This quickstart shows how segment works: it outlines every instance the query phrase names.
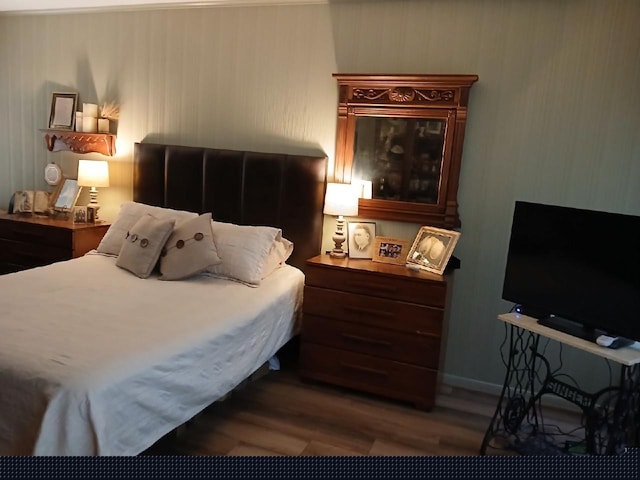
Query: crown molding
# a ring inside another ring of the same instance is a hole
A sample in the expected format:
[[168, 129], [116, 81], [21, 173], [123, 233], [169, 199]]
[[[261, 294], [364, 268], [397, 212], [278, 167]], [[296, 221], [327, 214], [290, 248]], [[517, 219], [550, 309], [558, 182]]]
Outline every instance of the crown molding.
[[52, 2], [45, 0], [0, 0], [0, 16], [13, 15], [64, 14], [75, 13], [89, 13], [115, 11], [131, 11], [169, 9], [200, 8], [205, 7], [236, 7], [293, 5], [328, 4], [337, 0], [209, 0], [203, 1], [181, 0], [74, 0], [57, 1], [57, 6], [52, 6]]

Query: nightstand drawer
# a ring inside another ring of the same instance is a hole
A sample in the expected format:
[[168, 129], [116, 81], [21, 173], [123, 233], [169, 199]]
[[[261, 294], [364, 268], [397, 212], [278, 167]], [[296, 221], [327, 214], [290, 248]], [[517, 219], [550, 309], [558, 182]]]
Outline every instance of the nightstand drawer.
[[436, 336], [414, 335], [404, 334], [399, 332], [364, 326], [352, 323], [305, 315], [303, 320], [302, 341], [329, 346], [339, 349], [376, 356], [382, 358], [433, 368], [438, 368], [439, 357], [440, 338]]
[[47, 245], [9, 241], [0, 238], [0, 263], [11, 263], [26, 268], [30, 268], [60, 261], [67, 260], [72, 258], [72, 251], [68, 248]]
[[403, 301], [443, 308], [446, 300], [446, 286], [442, 283], [416, 281], [412, 279], [399, 277], [393, 278], [356, 270], [329, 268], [308, 265], [305, 273], [307, 285], [340, 290], [377, 297]]
[[375, 357], [312, 344], [303, 343], [301, 349], [301, 374], [305, 377], [328, 382], [373, 393], [411, 401], [424, 408], [431, 408], [434, 403], [437, 378], [437, 373], [433, 370]]
[[443, 310], [407, 302], [395, 301], [333, 290], [324, 289], [310, 286], [306, 286], [304, 292], [304, 313], [373, 326], [382, 327], [409, 333], [440, 335], [442, 326]]
[[72, 239], [72, 231], [63, 229], [51, 228], [46, 226], [33, 223], [13, 222], [2, 222], [0, 225], [0, 238], [37, 245], [50, 245], [64, 247], [71, 245]]

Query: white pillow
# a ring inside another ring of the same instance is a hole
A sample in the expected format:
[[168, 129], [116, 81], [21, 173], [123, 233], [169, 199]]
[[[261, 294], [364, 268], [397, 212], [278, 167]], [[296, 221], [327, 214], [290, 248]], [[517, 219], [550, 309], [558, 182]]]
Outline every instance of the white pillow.
[[122, 246], [125, 237], [130, 228], [142, 217], [147, 213], [159, 219], [173, 219], [176, 225], [178, 225], [186, 220], [197, 217], [197, 213], [152, 206], [136, 202], [130, 201], [122, 204], [118, 216], [109, 228], [96, 249], [98, 253], [114, 255], [118, 255]]
[[262, 273], [262, 279], [263, 279], [285, 264], [286, 260], [291, 256], [294, 246], [292, 242], [281, 236], [280, 240], [276, 239], [273, 244], [265, 263]]
[[[258, 286], [266, 275], [264, 275], [265, 271], [273, 266], [268, 267], [268, 259], [275, 242], [281, 243], [282, 239], [281, 230], [277, 228], [264, 226], [244, 226], [227, 223], [212, 221], [212, 229], [215, 243], [221, 260], [220, 264], [207, 268], [207, 272], [215, 276], [236, 280], [251, 286]], [[278, 258], [282, 258], [282, 254], [278, 254]]]
[[186, 278], [204, 271], [209, 267], [221, 263], [217, 253], [217, 249], [213, 238], [211, 222], [211, 213], [207, 213], [183, 223], [175, 228], [166, 243], [160, 258], [160, 269], [161, 273], [160, 280], [177, 280]]

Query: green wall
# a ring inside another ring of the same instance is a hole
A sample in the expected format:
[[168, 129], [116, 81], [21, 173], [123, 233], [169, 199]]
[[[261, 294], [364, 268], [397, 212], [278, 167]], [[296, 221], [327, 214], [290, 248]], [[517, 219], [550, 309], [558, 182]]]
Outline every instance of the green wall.
[[[131, 197], [131, 156], [133, 143], [142, 140], [226, 148], [325, 153], [333, 160], [337, 93], [331, 73], [478, 73], [480, 80], [472, 87], [459, 196], [463, 232], [455, 253], [463, 264], [455, 276], [444, 375], [447, 383], [494, 391], [502, 379], [503, 366], [499, 351], [505, 330], [495, 315], [511, 308], [500, 296], [513, 203], [518, 199], [640, 215], [640, 28], [640, 2], [633, 0], [384, 0], [331, 2], [283, 6], [205, 7], [0, 16], [0, 209], [16, 189], [45, 188], [41, 170], [50, 160], [61, 164], [66, 174], [74, 177], [78, 158], [99, 158], [98, 154], [47, 153], [40, 129], [46, 127], [52, 91], [79, 91], [82, 102], [117, 101], [121, 106], [116, 155], [111, 161], [112, 187], [100, 190], [103, 217], [115, 217], [120, 202]], [[609, 381], [608, 366], [568, 348], [564, 349], [565, 365], [586, 387]], [[419, 226], [377, 221], [377, 234], [412, 239]], [[327, 219], [324, 244], [329, 246], [333, 220]]]

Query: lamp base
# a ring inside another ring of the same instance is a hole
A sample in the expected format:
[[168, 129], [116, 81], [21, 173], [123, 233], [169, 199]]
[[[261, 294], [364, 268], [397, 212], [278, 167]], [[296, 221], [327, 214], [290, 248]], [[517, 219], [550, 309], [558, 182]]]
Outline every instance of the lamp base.
[[334, 249], [329, 253], [330, 257], [335, 258], [342, 259], [346, 258], [347, 254], [342, 250], [338, 250], [340, 251]]

